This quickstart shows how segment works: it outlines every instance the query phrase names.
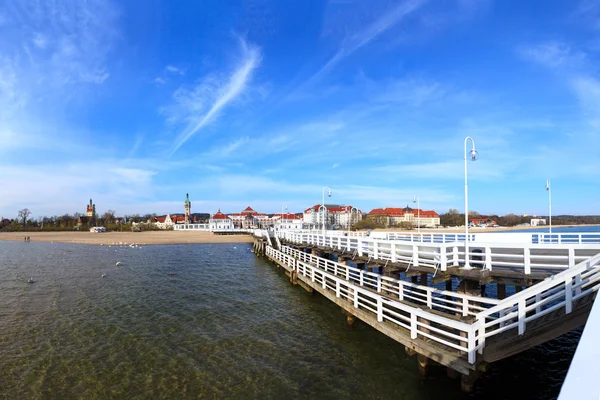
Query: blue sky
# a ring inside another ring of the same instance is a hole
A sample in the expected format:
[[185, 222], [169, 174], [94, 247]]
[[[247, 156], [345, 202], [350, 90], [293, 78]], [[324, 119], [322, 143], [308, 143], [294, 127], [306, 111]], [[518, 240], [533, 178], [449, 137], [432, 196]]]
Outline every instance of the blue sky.
[[548, 213], [547, 179], [551, 179], [553, 214], [600, 214], [600, 3], [591, 0], [538, 2], [469, 0], [410, 0], [186, 1], [0, 0], [0, 216], [13, 218], [26, 206], [35, 216], [82, 212], [91, 196], [100, 212], [115, 209], [117, 214], [182, 212], [186, 192], [190, 192], [193, 212], [237, 212], [249, 205], [262, 212], [278, 212], [285, 203], [295, 213], [320, 202], [324, 185], [333, 188], [331, 203], [352, 204], [366, 211], [376, 207], [405, 207], [418, 194], [422, 208], [445, 212], [451, 207], [464, 211], [463, 139], [472, 135], [481, 159], [469, 163], [469, 209], [485, 213]]

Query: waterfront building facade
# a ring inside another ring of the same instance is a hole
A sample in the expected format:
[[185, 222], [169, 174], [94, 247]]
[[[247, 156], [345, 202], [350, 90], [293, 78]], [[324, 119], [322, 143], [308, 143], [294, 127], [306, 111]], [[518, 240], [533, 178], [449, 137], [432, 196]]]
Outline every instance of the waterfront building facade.
[[303, 211], [303, 219], [304, 227], [311, 229], [320, 229], [323, 225], [323, 220], [326, 229], [335, 228], [341, 228], [346, 229], [362, 219], [362, 211], [350, 205], [325, 204], [325, 210], [322, 204], [317, 204]]
[[274, 228], [279, 230], [283, 229], [288, 230], [299, 230], [303, 229], [303, 217], [297, 216], [299, 215], [286, 213], [284, 214], [277, 214], [273, 215], [272, 219]]
[[530, 225], [533, 226], [537, 226], [546, 225], [546, 219], [544, 218], [532, 218], [530, 221]]
[[266, 214], [257, 212], [249, 206], [242, 211], [238, 213], [232, 213], [228, 215], [232, 222], [234, 227], [243, 229], [256, 228], [266, 228], [272, 226], [273, 222], [271, 218]]
[[209, 220], [209, 230], [214, 231], [230, 230], [234, 229], [234, 223], [230, 217], [222, 213], [219, 208], [217, 213], [211, 216]]
[[414, 226], [427, 227], [435, 227], [440, 225], [440, 217], [434, 210], [428, 210], [414, 209], [408, 206], [404, 208], [394, 208], [390, 207], [386, 208], [377, 208], [372, 210], [367, 214], [367, 218], [388, 227], [399, 226], [399, 225], [409, 223]]

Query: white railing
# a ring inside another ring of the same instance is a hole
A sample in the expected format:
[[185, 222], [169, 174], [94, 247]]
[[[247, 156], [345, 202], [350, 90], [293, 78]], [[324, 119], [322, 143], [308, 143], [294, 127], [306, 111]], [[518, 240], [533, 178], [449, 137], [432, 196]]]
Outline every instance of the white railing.
[[[527, 324], [557, 310], [563, 309], [566, 314], [572, 313], [574, 302], [593, 294], [600, 288], [600, 254], [594, 256], [572, 268], [550, 277], [523, 291], [490, 305], [491, 300], [449, 292], [403, 282], [386, 281], [386, 277], [373, 277], [369, 273], [289, 248], [283, 247], [284, 252], [267, 247], [267, 255], [286, 264], [324, 289], [334, 291], [337, 297], [351, 301], [355, 307], [376, 314], [379, 322], [388, 321], [409, 330], [413, 339], [421, 336], [468, 354], [469, 364], [476, 361], [476, 352], [483, 353], [487, 339], [511, 329], [516, 329], [516, 336], [524, 335]], [[454, 318], [433, 314], [430, 310], [452, 310], [453, 308], [464, 315], [476, 315], [473, 323], [459, 322]], [[428, 308], [425, 310], [400, 301], [425, 302]], [[448, 300], [445, 296], [454, 297], [456, 300]], [[408, 292], [412, 298], [407, 298]]]
[[[298, 275], [303, 277], [313, 285], [335, 294], [336, 297], [349, 301], [356, 308], [371, 314], [380, 322], [388, 322], [408, 331], [411, 339], [431, 340], [467, 355], [469, 362], [474, 364], [476, 355], [474, 342], [475, 333], [470, 325], [457, 319], [435, 314], [417, 307], [401, 302], [360, 286], [352, 282], [325, 271], [309, 263], [297, 259], [268, 246], [267, 255], [274, 259], [286, 264], [297, 271]], [[469, 353], [469, 348], [473, 349]]]
[[560, 391], [559, 400], [582, 399], [600, 399], [600, 386], [597, 381], [598, 377], [597, 361], [600, 357], [600, 348], [597, 343], [597, 338], [600, 337], [600, 301], [595, 301], [586, 323], [585, 328], [580, 339], [574, 356], [571, 362], [567, 375]]
[[[499, 231], [501, 232], [469, 232], [469, 242], [484, 243], [519, 243], [542, 244], [596, 244], [600, 243], [600, 233], [555, 233], [551, 234], [547, 233], [523, 232]], [[435, 243], [443, 243], [464, 242], [466, 235], [463, 233], [418, 233], [396, 232], [372, 232], [370, 236], [375, 239], [396, 240], [412, 242]]]
[[397, 299], [424, 305], [429, 308], [444, 312], [448, 312], [455, 316], [458, 312], [464, 316], [470, 315], [475, 316], [481, 311], [498, 304], [499, 300], [468, 295], [419, 285], [390, 277], [383, 276], [379, 274], [362, 270], [358, 268], [330, 260], [297, 250], [288, 246], [283, 246], [280, 252], [291, 257], [310, 264], [324, 271], [349, 281], [353, 281], [360, 286]]
[[[440, 242], [376, 239], [368, 237], [356, 237], [325, 235], [312, 232], [278, 231], [277, 236], [292, 243], [325, 247], [349, 253], [355, 256], [368, 257], [369, 260], [400, 262], [413, 266], [428, 267], [437, 270], [445, 271], [452, 266], [463, 266], [465, 262], [465, 249], [464, 242], [451, 241], [449, 237]], [[468, 257], [470, 266], [490, 270], [499, 269], [528, 274], [533, 272], [553, 274], [572, 267], [591, 256], [600, 252], [600, 244], [586, 243], [539, 244], [527, 243], [493, 243], [483, 241], [469, 243]]]
[[570, 243], [577, 244], [596, 243], [600, 243], [600, 233], [555, 233], [551, 234], [547, 233], [540, 233], [536, 234], [532, 234], [532, 243], [552, 243], [559, 244]]
[[481, 353], [487, 339], [510, 329], [516, 328], [519, 336], [526, 332], [527, 324], [556, 310], [564, 309], [565, 314], [572, 313], [574, 302], [584, 297], [592, 294], [599, 289], [600, 281], [600, 253], [572, 268], [550, 277], [521, 292], [515, 294], [503, 300], [497, 305], [478, 314], [474, 326], [477, 331], [478, 349]]

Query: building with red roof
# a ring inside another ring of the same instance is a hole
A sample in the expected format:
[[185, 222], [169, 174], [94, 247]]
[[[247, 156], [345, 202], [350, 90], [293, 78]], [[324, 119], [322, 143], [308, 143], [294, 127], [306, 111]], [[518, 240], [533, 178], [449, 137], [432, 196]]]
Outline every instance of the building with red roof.
[[398, 226], [403, 223], [410, 223], [415, 226], [428, 227], [435, 227], [440, 225], [440, 217], [434, 210], [424, 210], [413, 208], [408, 206], [404, 208], [394, 208], [390, 207], [386, 208], [377, 208], [372, 210], [367, 214], [366, 218], [381, 224], [387, 227]]
[[323, 225], [323, 221], [325, 221], [324, 225], [326, 229], [333, 227], [343, 228], [346, 229], [362, 219], [362, 211], [357, 208], [350, 205], [324, 204], [324, 209], [322, 204], [317, 204], [306, 209], [303, 214], [303, 220], [305, 228], [311, 228], [320, 229]]
[[220, 230], [229, 230], [234, 229], [234, 225], [232, 220], [229, 216], [222, 213], [219, 208], [218, 212], [211, 216], [209, 220], [209, 228], [211, 231]]

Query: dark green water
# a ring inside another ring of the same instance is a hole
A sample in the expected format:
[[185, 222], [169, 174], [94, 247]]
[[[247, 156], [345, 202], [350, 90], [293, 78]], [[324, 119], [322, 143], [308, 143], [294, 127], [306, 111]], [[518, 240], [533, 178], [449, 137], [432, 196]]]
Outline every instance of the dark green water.
[[[299, 287], [290, 286], [288, 278], [264, 260], [256, 258], [247, 244], [145, 246], [138, 248], [39, 243], [0, 242], [0, 398], [11, 399], [177, 399], [190, 398], [223, 399], [369, 399], [552, 398], [557, 396], [580, 334], [576, 332], [510, 359], [499, 362], [477, 382], [475, 394], [461, 394], [459, 381], [448, 379], [444, 368], [433, 368], [429, 378], [418, 376], [415, 358], [406, 356], [403, 347], [365, 324], [359, 323], [352, 329], [347, 327], [340, 309], [321, 296], [311, 296]], [[30, 276], [35, 280], [34, 284], [26, 283]]]

